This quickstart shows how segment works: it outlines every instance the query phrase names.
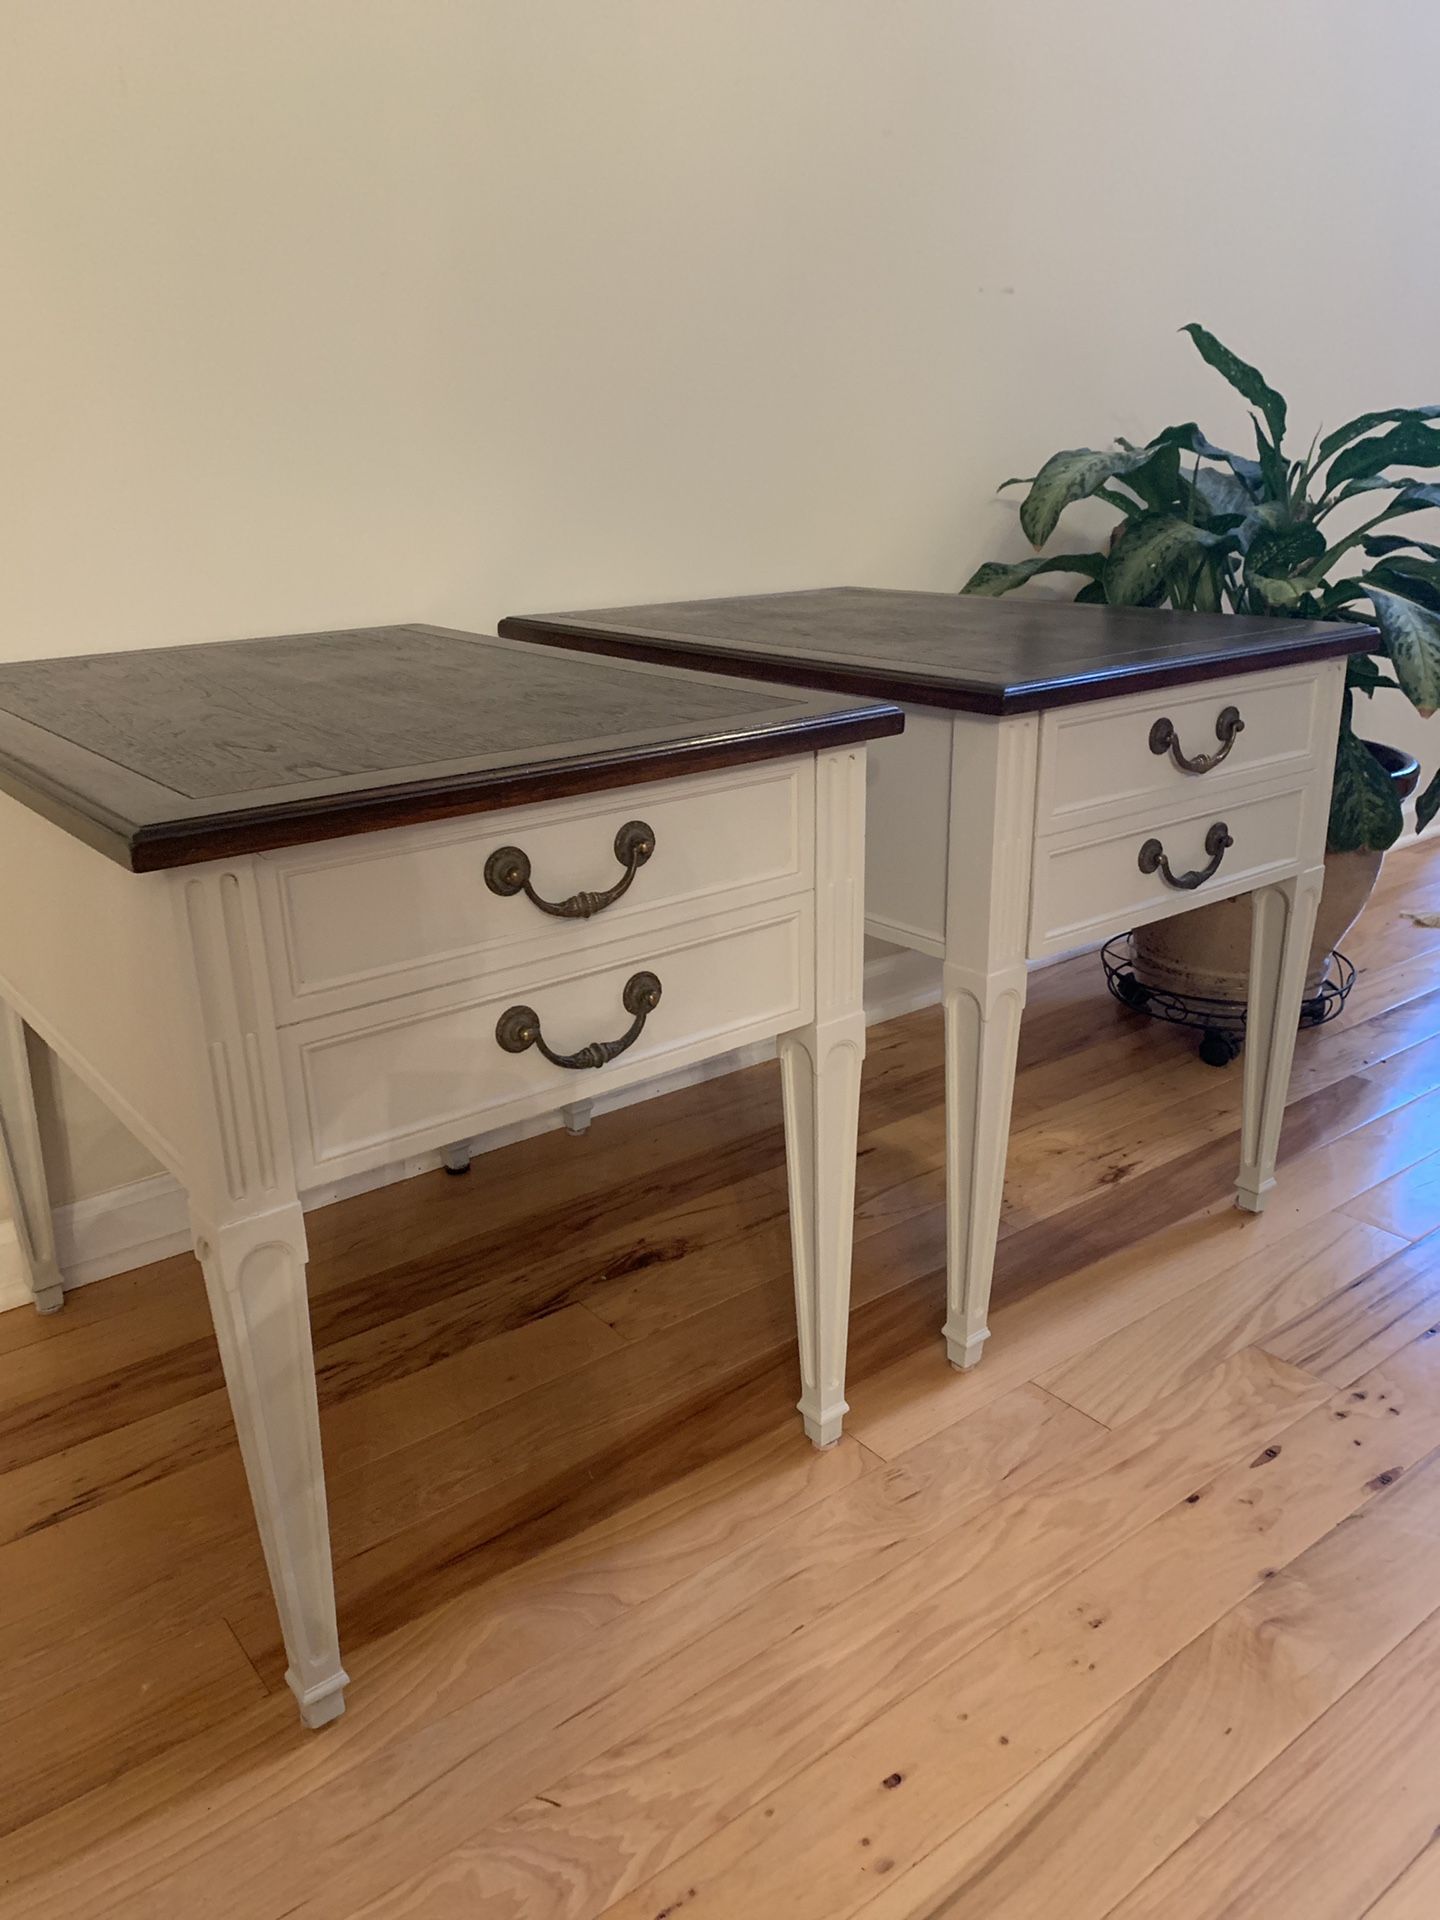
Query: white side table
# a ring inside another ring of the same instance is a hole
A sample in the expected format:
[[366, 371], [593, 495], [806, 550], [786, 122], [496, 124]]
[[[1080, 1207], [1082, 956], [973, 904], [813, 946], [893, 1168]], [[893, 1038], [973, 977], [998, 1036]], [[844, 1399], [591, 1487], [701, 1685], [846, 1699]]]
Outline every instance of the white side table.
[[540, 644], [878, 697], [904, 703], [906, 732], [872, 750], [868, 804], [867, 931], [942, 959], [946, 1054], [948, 1297], [945, 1340], [954, 1365], [973, 1366], [985, 1344], [1027, 961], [1077, 948], [1217, 899], [1250, 893], [1254, 916], [1238, 1205], [1258, 1212], [1272, 1185], [1322, 867], [1345, 656], [1375, 641], [1364, 626], [844, 588], [505, 619], [500, 633]]
[[842, 1422], [858, 1097], [864, 1047], [862, 893], [866, 741], [900, 730], [898, 709], [641, 667], [600, 665], [496, 641], [415, 626], [45, 661], [0, 667], [0, 996], [0, 1144], [39, 1308], [61, 1304], [23, 1031], [30, 1024], [184, 1185], [301, 1718], [318, 1727], [344, 1706], [306, 1286], [304, 1191], [775, 1036], [782, 1068], [804, 1426], [817, 1445], [837, 1440]]

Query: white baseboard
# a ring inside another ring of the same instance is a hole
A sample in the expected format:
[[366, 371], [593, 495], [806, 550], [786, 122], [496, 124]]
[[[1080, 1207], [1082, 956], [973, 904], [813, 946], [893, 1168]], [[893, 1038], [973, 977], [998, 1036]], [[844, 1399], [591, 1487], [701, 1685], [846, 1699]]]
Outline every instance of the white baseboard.
[[[191, 1238], [184, 1192], [171, 1176], [162, 1174], [56, 1208], [55, 1227], [58, 1261], [70, 1289], [189, 1250]], [[918, 953], [893, 949], [870, 957], [864, 970], [867, 1023], [874, 1024], [937, 1002], [940, 994], [940, 962]], [[613, 1096], [596, 1095], [590, 1112], [604, 1113], [774, 1057], [774, 1043], [759, 1043], [685, 1070], [635, 1085]], [[432, 1170], [443, 1163], [437, 1150], [393, 1162], [362, 1175], [305, 1192], [301, 1197], [306, 1210]], [[13, 1224], [0, 1218], [0, 1310], [30, 1304]], [[561, 1115], [552, 1115], [486, 1134], [469, 1143], [476, 1156], [564, 1124]]]
[[30, 1294], [24, 1277], [17, 1234], [13, 1221], [0, 1218], [0, 1311], [18, 1305], [30, 1303]]

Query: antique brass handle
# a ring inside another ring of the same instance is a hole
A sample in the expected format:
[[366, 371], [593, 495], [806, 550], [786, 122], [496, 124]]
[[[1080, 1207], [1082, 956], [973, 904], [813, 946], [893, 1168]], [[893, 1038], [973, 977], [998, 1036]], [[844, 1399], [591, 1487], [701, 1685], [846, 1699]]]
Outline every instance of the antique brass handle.
[[493, 851], [485, 863], [484, 880], [490, 891], [504, 898], [521, 892], [544, 913], [559, 917], [587, 919], [620, 899], [630, 887], [638, 870], [654, 855], [656, 841], [653, 829], [644, 821], [632, 820], [619, 828], [614, 841], [614, 853], [625, 869], [619, 881], [604, 891], [581, 891], [561, 901], [548, 901], [536, 893], [531, 884], [531, 861], [522, 848], [507, 845]]
[[1176, 728], [1169, 718], [1156, 719], [1148, 736], [1151, 753], [1158, 755], [1169, 753], [1174, 765], [1188, 773], [1204, 775], [1226, 759], [1245, 724], [1235, 706], [1227, 706], [1218, 714], [1215, 725], [1216, 735], [1220, 745], [1217, 751], [1188, 757], [1181, 748]]
[[1224, 822], [1216, 822], [1207, 830], [1204, 846], [1209, 859], [1206, 867], [1177, 874], [1172, 872], [1161, 841], [1155, 838], [1148, 839], [1139, 850], [1138, 863], [1140, 871], [1148, 875], [1158, 870], [1166, 884], [1178, 890], [1194, 890], [1213, 877], [1218, 870], [1225, 851], [1234, 843]]
[[631, 1026], [618, 1039], [591, 1042], [570, 1055], [554, 1052], [542, 1037], [539, 1017], [533, 1009], [522, 1005], [512, 1006], [500, 1015], [496, 1028], [496, 1041], [508, 1053], [520, 1053], [534, 1045], [550, 1063], [565, 1069], [587, 1069], [600, 1068], [628, 1049], [641, 1034], [648, 1016], [659, 1003], [662, 993], [661, 981], [651, 972], [637, 972], [627, 981], [622, 993], [622, 1005], [633, 1016]]

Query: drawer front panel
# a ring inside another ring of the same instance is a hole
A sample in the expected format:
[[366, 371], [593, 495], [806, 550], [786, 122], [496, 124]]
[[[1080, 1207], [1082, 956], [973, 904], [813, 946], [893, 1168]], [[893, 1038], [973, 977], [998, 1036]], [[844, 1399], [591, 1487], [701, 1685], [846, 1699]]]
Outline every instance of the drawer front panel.
[[[282, 1030], [279, 1041], [302, 1187], [556, 1108], [795, 1026], [809, 1017], [811, 919], [808, 903], [720, 916], [666, 940], [615, 941], [588, 966], [538, 970], [510, 968], [486, 979], [318, 1019]], [[600, 1068], [569, 1069], [551, 1064], [536, 1046], [508, 1053], [497, 1040], [497, 1023], [512, 1006], [532, 1008], [547, 1046], [564, 1055], [624, 1035], [632, 1020], [621, 1000], [627, 983], [641, 970], [659, 978], [662, 994], [631, 1047]]]
[[[1314, 669], [1249, 676], [1049, 712], [1042, 722], [1037, 829], [1043, 835], [1119, 814], [1150, 801], [1194, 800], [1206, 805], [1221, 792], [1263, 781], [1280, 781], [1311, 766], [1321, 745], [1333, 752], [1333, 735], [1320, 742], [1322, 720], [1328, 720], [1328, 706], [1321, 694], [1329, 679]], [[1221, 761], [1205, 772], [1188, 772], [1176, 764], [1172, 751], [1154, 752], [1151, 741], [1161, 722], [1168, 721], [1180, 752], [1191, 761], [1221, 752], [1223, 741], [1216, 724], [1232, 709], [1244, 724]]]
[[[1299, 788], [1250, 798], [1232, 793], [1206, 808], [1137, 825], [1137, 815], [1123, 824], [1037, 843], [1030, 945], [1031, 958], [1078, 947], [1105, 936], [1247, 889], [1296, 869], [1304, 836], [1306, 806], [1316, 804], [1314, 794]], [[1222, 820], [1233, 842], [1222, 854], [1213, 877], [1192, 890], [1169, 885], [1158, 867], [1144, 872], [1139, 859], [1146, 842], [1158, 841], [1175, 876], [1207, 867], [1207, 833]]]
[[[281, 1022], [474, 975], [477, 961], [498, 965], [505, 948], [520, 954], [579, 956], [611, 941], [642, 916], [691, 917], [729, 896], [750, 900], [798, 891], [810, 884], [812, 764], [809, 758], [722, 775], [649, 785], [437, 827], [412, 828], [268, 857], [263, 861], [268, 943]], [[485, 882], [486, 861], [501, 847], [517, 847], [528, 857], [533, 891], [552, 903], [610, 888], [626, 871], [614, 851], [617, 832], [634, 819], [654, 828], [654, 849], [622, 896], [587, 919], [547, 915], [522, 892], [498, 895]]]

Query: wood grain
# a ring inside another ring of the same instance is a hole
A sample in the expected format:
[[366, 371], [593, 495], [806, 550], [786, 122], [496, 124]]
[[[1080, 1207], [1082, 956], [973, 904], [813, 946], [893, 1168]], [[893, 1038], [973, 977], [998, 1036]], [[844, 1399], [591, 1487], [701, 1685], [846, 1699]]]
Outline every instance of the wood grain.
[[[547, 1134], [479, 1160], [465, 1181], [430, 1175], [311, 1215], [312, 1297], [355, 1711], [310, 1740], [293, 1723], [194, 1267], [186, 1259], [77, 1292], [61, 1316], [0, 1315], [0, 1718], [6, 1725], [0, 1912], [49, 1920], [353, 1920], [357, 1914], [581, 1914], [654, 1891], [700, 1855], [711, 1912], [829, 1914], [864, 1886], [873, 1920], [913, 1920], [960, 1892], [962, 1920], [1091, 1920], [1141, 1896], [1201, 1821], [1222, 1823], [1312, 1739], [1314, 1806], [1297, 1772], [1266, 1826], [1272, 1862], [1234, 1825], [1234, 1913], [1310, 1917], [1310, 1881], [1289, 1910], [1285, 1835], [1329, 1818], [1326, 1783], [1360, 1724], [1332, 1720], [1419, 1642], [1435, 1580], [1435, 1465], [1427, 1458], [1440, 1316], [1432, 1151], [1440, 1116], [1440, 934], [1404, 917], [1440, 893], [1440, 857], [1425, 847], [1393, 858], [1351, 945], [1364, 970], [1340, 1023], [1300, 1038], [1281, 1183], [1265, 1216], [1245, 1220], [1230, 1207], [1239, 1076], [1199, 1067], [1183, 1038], [1114, 1007], [1087, 956], [1036, 974], [1022, 1038], [1012, 1181], [990, 1355], [970, 1377], [946, 1369], [938, 1342], [943, 1236], [938, 1018], [928, 1010], [871, 1032], [859, 1176], [851, 1437], [826, 1456], [799, 1444], [780, 1410], [795, 1396], [778, 1101], [766, 1067], [599, 1119], [582, 1143]], [[1386, 1808], [1345, 1825], [1339, 1915], [1429, 1920], [1428, 1836]], [[1373, 1795], [1425, 1793], [1428, 1734], [1399, 1701]], [[783, 1805], [794, 1854], [765, 1833], [764, 1805]], [[1109, 1430], [1036, 1384], [1044, 1378], [1116, 1423]]]
[[[1434, 1611], [1440, 1532], [1440, 1466], [1432, 1460], [1367, 1503], [1362, 1513], [1267, 1581], [1009, 1790], [894, 1879], [864, 1911], [867, 1920], [1032, 1920], [1036, 1914], [1065, 1914], [1065, 1920], [1100, 1920]], [[1354, 1577], [1357, 1532], [1369, 1578]]]
[[504, 618], [498, 629], [503, 636], [647, 661], [659, 661], [992, 714], [1023, 712], [1366, 650], [1376, 636], [1360, 622], [1317, 623], [1030, 600], [852, 587]]
[[903, 720], [897, 711], [633, 665], [596, 666], [481, 636], [414, 624], [26, 661], [0, 666], [0, 788], [137, 872], [738, 764], [899, 732]]

